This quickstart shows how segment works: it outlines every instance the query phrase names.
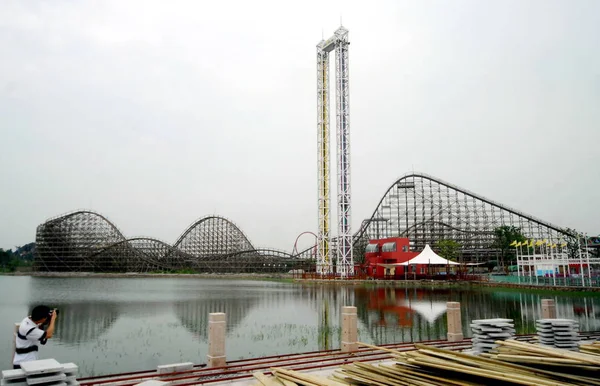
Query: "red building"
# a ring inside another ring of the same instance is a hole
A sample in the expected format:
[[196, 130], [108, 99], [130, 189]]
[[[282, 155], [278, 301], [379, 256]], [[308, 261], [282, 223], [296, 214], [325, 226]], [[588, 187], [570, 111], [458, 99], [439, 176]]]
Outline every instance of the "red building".
[[387, 239], [370, 240], [367, 246], [365, 256], [365, 262], [366, 272], [368, 276], [376, 278], [382, 278], [386, 276], [393, 276], [404, 275], [406, 268], [412, 273], [413, 267], [405, 266], [400, 266], [384, 267], [379, 264], [396, 264], [403, 263], [417, 256], [420, 252], [414, 252], [410, 250], [410, 243], [408, 238], [385, 238]]

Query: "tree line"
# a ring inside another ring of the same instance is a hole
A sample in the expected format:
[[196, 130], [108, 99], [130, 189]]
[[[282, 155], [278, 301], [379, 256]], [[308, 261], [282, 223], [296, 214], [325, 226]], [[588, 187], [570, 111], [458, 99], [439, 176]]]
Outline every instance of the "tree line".
[[36, 244], [34, 243], [30, 243], [23, 246], [17, 246], [14, 250], [10, 249], [7, 250], [0, 248], [0, 272], [14, 272], [18, 267], [25, 266], [31, 266], [34, 260]]

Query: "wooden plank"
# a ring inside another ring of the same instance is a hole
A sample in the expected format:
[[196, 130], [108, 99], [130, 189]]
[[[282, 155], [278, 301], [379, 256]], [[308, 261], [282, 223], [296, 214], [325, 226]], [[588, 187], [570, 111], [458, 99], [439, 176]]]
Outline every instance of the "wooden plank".
[[528, 386], [532, 385], [541, 386], [561, 386], [572, 385], [571, 383], [559, 382], [543, 379], [539, 377], [529, 377], [517, 374], [513, 374], [482, 369], [475, 369], [467, 366], [455, 364], [449, 364], [448, 361], [425, 361], [421, 358], [418, 363], [426, 366], [444, 370], [451, 370], [466, 374], [503, 381], [509, 381], [514, 383]]
[[397, 350], [389, 349], [382, 347], [377, 346], [368, 344], [361, 342], [357, 342], [358, 345], [361, 346], [367, 347], [378, 350], [388, 352], [394, 354], [402, 354], [403, 352]]
[[503, 345], [521, 348], [548, 356], [562, 357], [563, 358], [578, 360], [583, 362], [590, 363], [595, 365], [600, 366], [600, 359], [595, 356], [585, 354], [581, 353], [576, 353], [571, 351], [553, 348], [549, 348], [521, 342], [506, 340], [508, 341], [497, 341], [496, 343]]
[[256, 372], [252, 374], [254, 378], [256, 378], [262, 385], [267, 386], [282, 386], [283, 384], [275, 378], [266, 376], [264, 373], [260, 372]]
[[[311, 383], [319, 384], [325, 386], [346, 386], [341, 383], [324, 377], [313, 375], [308, 374], [297, 371], [284, 369], [280, 368], [272, 368], [272, 371], [278, 376], [281, 374], [304, 381]], [[292, 378], [288, 380], [294, 381]]]

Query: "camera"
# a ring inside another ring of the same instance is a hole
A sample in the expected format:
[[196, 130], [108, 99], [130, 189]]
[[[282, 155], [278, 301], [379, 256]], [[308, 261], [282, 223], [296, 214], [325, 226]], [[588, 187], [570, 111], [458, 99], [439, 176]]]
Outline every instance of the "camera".
[[41, 328], [44, 329], [49, 326], [53, 314], [55, 311], [58, 317], [59, 313], [59, 310], [57, 309], [51, 309], [49, 312], [47, 317], [46, 320], [42, 323]]

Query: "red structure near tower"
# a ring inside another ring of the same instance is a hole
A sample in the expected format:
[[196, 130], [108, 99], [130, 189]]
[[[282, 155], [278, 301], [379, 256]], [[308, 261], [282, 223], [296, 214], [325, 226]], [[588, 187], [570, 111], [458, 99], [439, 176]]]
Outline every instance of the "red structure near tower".
[[419, 252], [411, 251], [409, 238], [386, 238], [384, 239], [370, 240], [366, 248], [365, 259], [366, 274], [370, 277], [377, 279], [399, 276], [404, 276], [405, 271], [412, 273], [412, 269], [417, 269], [418, 274], [423, 267], [418, 266], [395, 266], [385, 267], [380, 264], [399, 264], [408, 261], [417, 256]]

